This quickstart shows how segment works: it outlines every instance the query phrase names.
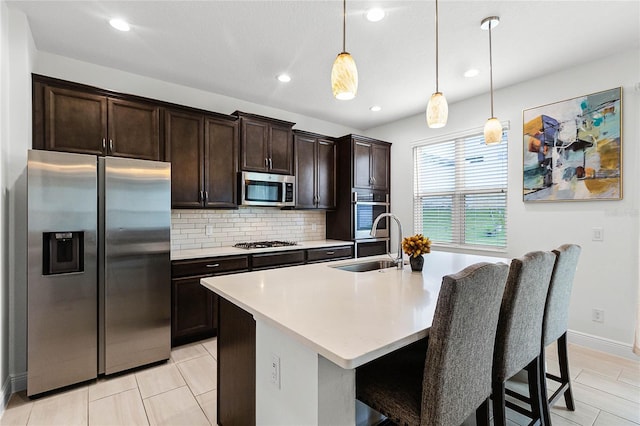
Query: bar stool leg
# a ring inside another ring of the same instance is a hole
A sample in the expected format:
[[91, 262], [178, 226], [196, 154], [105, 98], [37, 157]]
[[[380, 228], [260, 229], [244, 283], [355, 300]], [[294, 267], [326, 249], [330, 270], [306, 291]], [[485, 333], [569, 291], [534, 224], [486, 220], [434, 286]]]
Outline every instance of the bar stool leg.
[[490, 399], [488, 398], [476, 409], [476, 422], [477, 426], [490, 426], [490, 416], [489, 403]]
[[494, 426], [506, 426], [506, 411], [505, 388], [505, 382], [494, 382], [492, 391], [493, 407], [493, 414]]
[[566, 332], [557, 340], [560, 375], [562, 382], [562, 386], [568, 387], [564, 393], [564, 397], [567, 408], [571, 411], [575, 411], [575, 406], [572, 393], [569, 369], [567, 340], [567, 335]]
[[526, 368], [528, 375], [529, 393], [531, 408], [531, 412], [534, 422], [537, 420], [540, 424], [544, 425], [543, 414], [542, 397], [540, 379], [540, 358], [538, 355]]
[[550, 410], [551, 408], [549, 404], [547, 388], [546, 380], [545, 349], [542, 345], [539, 361], [540, 367], [539, 366], [540, 388], [542, 407], [542, 414], [543, 420], [545, 425], [551, 425]]

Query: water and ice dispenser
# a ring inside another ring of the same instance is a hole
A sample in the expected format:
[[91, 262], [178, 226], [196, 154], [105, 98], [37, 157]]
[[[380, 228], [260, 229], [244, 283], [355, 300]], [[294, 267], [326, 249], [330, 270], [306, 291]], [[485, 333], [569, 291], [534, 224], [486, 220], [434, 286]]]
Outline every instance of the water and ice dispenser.
[[43, 233], [43, 275], [49, 275], [80, 272], [84, 271], [84, 231], [72, 231], [70, 232], [47, 232]]

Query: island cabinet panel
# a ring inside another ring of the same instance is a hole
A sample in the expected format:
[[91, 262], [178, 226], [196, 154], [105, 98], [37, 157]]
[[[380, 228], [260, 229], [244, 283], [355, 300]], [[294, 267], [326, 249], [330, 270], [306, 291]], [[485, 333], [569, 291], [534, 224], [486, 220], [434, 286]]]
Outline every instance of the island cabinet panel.
[[167, 109], [164, 114], [166, 159], [172, 163], [172, 208], [237, 208], [237, 166], [238, 144], [238, 124], [236, 118], [216, 117], [211, 115], [180, 109]]
[[271, 252], [272, 253], [256, 254], [252, 255], [252, 270], [270, 269], [273, 268], [288, 266], [300, 265], [305, 263], [305, 250], [293, 250], [295, 251]]
[[336, 208], [336, 154], [335, 143], [330, 139], [322, 135], [294, 130], [296, 191], [296, 208], [305, 209], [323, 209], [327, 210]]
[[112, 92], [75, 83], [34, 75], [33, 80], [33, 148], [41, 149], [99, 155], [105, 155], [152, 160], [163, 160], [160, 131], [160, 104], [152, 100]]
[[307, 250], [307, 263], [314, 263], [335, 260], [353, 258], [353, 246], [335, 246], [337, 247], [320, 248]]
[[249, 271], [249, 256], [229, 256], [225, 257], [172, 261], [172, 346], [175, 346], [215, 336], [218, 328], [217, 323], [219, 296], [208, 290], [199, 283], [202, 278]]
[[223, 298], [220, 298], [219, 320], [217, 371], [217, 421], [220, 426], [251, 426], [256, 424], [256, 410], [255, 406], [256, 384], [256, 322], [250, 314]]
[[288, 122], [262, 116], [236, 111], [232, 114], [240, 118], [240, 168], [244, 171], [250, 171], [293, 175], [293, 146], [292, 127], [295, 123]]

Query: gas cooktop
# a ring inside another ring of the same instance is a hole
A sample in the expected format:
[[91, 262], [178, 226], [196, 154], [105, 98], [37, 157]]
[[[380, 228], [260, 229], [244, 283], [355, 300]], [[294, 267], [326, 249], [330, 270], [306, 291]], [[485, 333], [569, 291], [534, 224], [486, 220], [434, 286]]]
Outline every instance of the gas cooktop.
[[260, 241], [258, 242], [244, 242], [238, 243], [233, 246], [236, 248], [250, 249], [259, 248], [268, 248], [277, 247], [294, 246], [298, 243], [291, 241]]

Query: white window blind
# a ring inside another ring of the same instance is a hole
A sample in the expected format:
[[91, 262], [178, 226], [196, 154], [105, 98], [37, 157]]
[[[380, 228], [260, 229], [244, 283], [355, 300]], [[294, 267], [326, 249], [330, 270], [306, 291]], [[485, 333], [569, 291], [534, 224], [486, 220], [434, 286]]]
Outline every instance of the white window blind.
[[506, 248], [507, 225], [507, 132], [503, 132], [502, 143], [487, 146], [481, 133], [414, 147], [414, 228], [416, 232], [426, 235], [437, 245], [444, 245], [471, 248], [483, 248], [502, 249]]

